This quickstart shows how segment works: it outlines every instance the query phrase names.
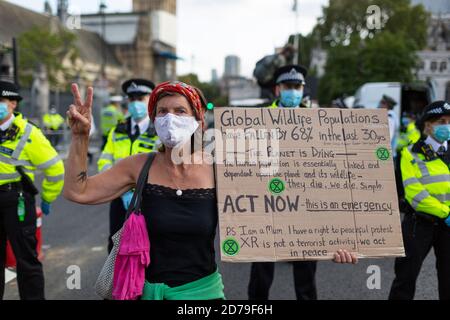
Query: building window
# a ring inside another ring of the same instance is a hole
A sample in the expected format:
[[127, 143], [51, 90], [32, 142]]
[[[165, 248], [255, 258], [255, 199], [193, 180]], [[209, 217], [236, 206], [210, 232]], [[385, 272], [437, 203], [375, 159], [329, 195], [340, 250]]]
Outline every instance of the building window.
[[420, 61], [418, 66], [419, 68], [419, 70], [424, 70], [425, 68], [425, 61], [421, 60], [423, 61]]
[[442, 61], [440, 64], [440, 72], [442, 72], [446, 70], [447, 70], [447, 63], [446, 61]]
[[436, 61], [432, 61], [430, 67], [431, 71], [433, 72], [437, 70], [437, 63]]

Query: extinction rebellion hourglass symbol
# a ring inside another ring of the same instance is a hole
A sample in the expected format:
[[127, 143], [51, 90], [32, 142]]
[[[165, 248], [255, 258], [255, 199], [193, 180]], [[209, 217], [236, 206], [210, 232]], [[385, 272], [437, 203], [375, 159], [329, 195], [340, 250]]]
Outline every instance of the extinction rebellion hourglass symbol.
[[376, 154], [377, 158], [384, 161], [384, 160], [388, 160], [390, 156], [390, 153], [388, 149], [384, 147], [381, 147], [376, 150]]
[[240, 248], [239, 243], [233, 238], [228, 238], [222, 242], [222, 249], [225, 254], [229, 256], [233, 256], [237, 254], [239, 252]]
[[281, 179], [275, 178], [269, 181], [269, 191], [275, 194], [280, 194], [285, 190], [285, 186], [284, 183]]

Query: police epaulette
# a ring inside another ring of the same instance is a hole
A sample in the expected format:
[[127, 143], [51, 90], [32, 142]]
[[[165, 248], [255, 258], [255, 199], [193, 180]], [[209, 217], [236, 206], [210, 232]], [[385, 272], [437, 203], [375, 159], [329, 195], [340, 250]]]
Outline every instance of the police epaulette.
[[16, 124], [12, 124], [8, 130], [6, 132], [0, 141], [2, 144], [4, 141], [11, 140], [15, 140], [19, 134], [20, 130], [20, 129]]
[[116, 127], [115, 132], [119, 133], [123, 133], [126, 134], [127, 132], [128, 126], [126, 121], [121, 121], [120, 123], [119, 121]]
[[415, 153], [420, 153], [424, 155], [426, 161], [431, 161], [436, 159], [439, 158], [439, 157], [435, 151], [433, 150], [431, 146], [427, 144], [422, 139], [420, 140], [414, 144], [411, 150]]

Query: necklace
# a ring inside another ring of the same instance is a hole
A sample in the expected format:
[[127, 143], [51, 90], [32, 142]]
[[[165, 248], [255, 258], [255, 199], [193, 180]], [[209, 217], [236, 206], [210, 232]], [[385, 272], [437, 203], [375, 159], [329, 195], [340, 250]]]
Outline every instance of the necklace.
[[169, 174], [169, 176], [172, 182], [176, 187], [177, 188], [176, 193], [177, 196], [182, 196], [183, 192], [182, 191], [175, 182], [172, 176], [172, 175]]

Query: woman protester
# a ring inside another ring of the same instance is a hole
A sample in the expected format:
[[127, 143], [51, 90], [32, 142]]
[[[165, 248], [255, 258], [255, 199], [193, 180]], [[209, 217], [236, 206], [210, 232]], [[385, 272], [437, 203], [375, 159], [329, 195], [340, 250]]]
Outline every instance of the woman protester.
[[[163, 145], [156, 154], [148, 173], [148, 180], [143, 193], [141, 209], [146, 221], [151, 247], [150, 252], [151, 262], [146, 271], [146, 279], [142, 299], [208, 299], [224, 299], [223, 282], [215, 261], [214, 241], [216, 233], [218, 218], [213, 165], [211, 161], [197, 161], [206, 157], [202, 148], [195, 148], [191, 154], [183, 157], [188, 160], [180, 164], [172, 158], [172, 152], [175, 147], [180, 150], [182, 146], [192, 142], [193, 134], [205, 131], [204, 118], [204, 110], [198, 91], [185, 83], [175, 81], [162, 83], [152, 91], [149, 104], [149, 116], [154, 123], [158, 135]], [[69, 200], [82, 204], [99, 204], [108, 202], [135, 187], [141, 169], [148, 158], [147, 154], [134, 155], [119, 162], [109, 170], [91, 177], [87, 176], [87, 165], [86, 158], [91, 121], [90, 110], [92, 106], [93, 88], [88, 88], [86, 101], [82, 102], [77, 85], [73, 84], [74, 103], [67, 112], [73, 136], [66, 168], [64, 196]], [[341, 250], [335, 254], [334, 261], [340, 263], [357, 263], [357, 258], [352, 254]]]

